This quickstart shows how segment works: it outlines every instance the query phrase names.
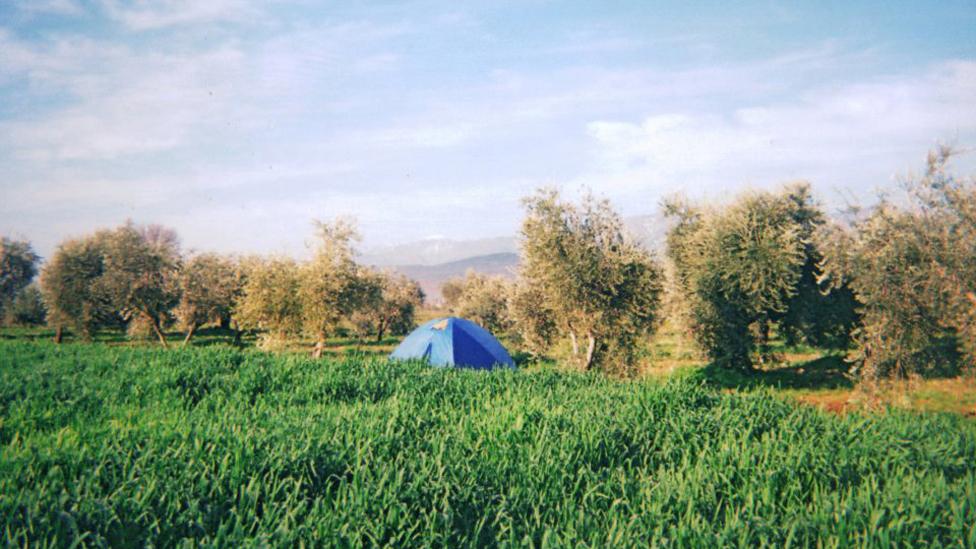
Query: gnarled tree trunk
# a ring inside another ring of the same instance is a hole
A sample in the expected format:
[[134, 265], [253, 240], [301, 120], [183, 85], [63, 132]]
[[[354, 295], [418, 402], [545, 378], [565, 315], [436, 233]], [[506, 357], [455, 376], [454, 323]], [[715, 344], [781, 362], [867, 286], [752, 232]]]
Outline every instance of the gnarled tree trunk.
[[242, 343], [241, 341], [242, 335], [243, 330], [242, 330], [237, 322], [233, 321], [231, 326], [234, 333], [233, 345], [240, 347]]
[[[770, 357], [770, 343], [771, 324], [769, 318], [764, 315], [758, 320], [758, 336], [759, 360], [761, 364], [765, 364]], [[746, 362], [750, 362], [751, 367], [751, 360]]]
[[316, 359], [321, 358], [325, 345], [324, 341], [320, 340], [315, 345], [311, 354], [311, 358]]
[[591, 368], [595, 349], [595, 345], [596, 341], [594, 336], [591, 334], [587, 334], [587, 349], [584, 362], [584, 370], [588, 370]]
[[183, 341], [182, 346], [186, 347], [193, 336], [198, 326], [194, 322], [189, 328]]
[[164, 333], [162, 332], [159, 319], [155, 317], [151, 317], [151, 321], [152, 327], [159, 340], [163, 347], [169, 347], [165, 337]]

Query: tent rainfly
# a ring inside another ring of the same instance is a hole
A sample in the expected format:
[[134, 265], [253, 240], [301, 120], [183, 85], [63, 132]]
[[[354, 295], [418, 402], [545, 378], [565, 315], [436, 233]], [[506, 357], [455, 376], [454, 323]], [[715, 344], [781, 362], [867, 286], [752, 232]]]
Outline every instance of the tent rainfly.
[[488, 331], [471, 321], [454, 317], [447, 317], [430, 321], [419, 327], [409, 334], [390, 355], [391, 360], [426, 360], [432, 365], [442, 367], [455, 367], [490, 370], [496, 368], [515, 368], [514, 362], [502, 344]]

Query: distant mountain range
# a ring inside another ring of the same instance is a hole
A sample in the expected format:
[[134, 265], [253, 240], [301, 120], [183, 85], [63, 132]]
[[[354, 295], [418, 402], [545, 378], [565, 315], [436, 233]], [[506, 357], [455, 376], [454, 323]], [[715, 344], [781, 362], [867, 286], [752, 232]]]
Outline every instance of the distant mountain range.
[[419, 282], [425, 293], [428, 303], [435, 303], [441, 300], [441, 285], [446, 281], [452, 278], [462, 276], [470, 269], [484, 274], [514, 277], [514, 273], [519, 261], [519, 256], [515, 253], [505, 252], [464, 258], [460, 260], [434, 265], [404, 265], [391, 267], [395, 270]]
[[[359, 257], [363, 264], [392, 269], [418, 281], [424, 290], [429, 304], [441, 301], [440, 286], [449, 279], [463, 275], [469, 270], [492, 275], [513, 276], [519, 262], [517, 241], [515, 237], [495, 237], [491, 238], [464, 240], [456, 240], [440, 238], [417, 241], [398, 245], [375, 248]], [[661, 215], [646, 215], [624, 218], [625, 228], [641, 245], [650, 250], [663, 250], [666, 225]]]
[[431, 266], [459, 261], [467, 258], [505, 253], [517, 254], [517, 243], [515, 237], [495, 237], [483, 239], [457, 240], [442, 238], [433, 238], [396, 245], [375, 248], [360, 256], [360, 262], [380, 267], [408, 265]]

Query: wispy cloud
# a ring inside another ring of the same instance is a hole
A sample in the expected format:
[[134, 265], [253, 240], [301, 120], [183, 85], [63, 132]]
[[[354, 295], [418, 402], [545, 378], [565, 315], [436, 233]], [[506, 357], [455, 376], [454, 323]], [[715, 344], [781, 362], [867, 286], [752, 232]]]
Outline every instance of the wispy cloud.
[[136, 31], [151, 30], [180, 25], [209, 23], [221, 21], [245, 21], [259, 14], [255, 4], [248, 0], [208, 0], [204, 1], [188, 0], [138, 0], [134, 2], [121, 2], [117, 0], [102, 0], [102, 6], [111, 18]]
[[596, 120], [587, 125], [595, 146], [596, 165], [584, 180], [621, 192], [636, 192], [686, 190], [695, 194], [728, 192], [747, 184], [769, 185], [792, 178], [806, 178], [831, 187], [856, 188], [864, 191], [885, 183], [889, 175], [918, 165], [926, 150], [939, 140], [976, 139], [976, 62], [958, 61], [938, 65], [923, 74], [904, 74], [877, 80], [812, 89], [793, 100], [739, 107], [727, 113], [708, 115], [691, 112], [654, 113], [637, 122]]
[[240, 67], [244, 60], [242, 52], [232, 49], [220, 49], [187, 57], [178, 55], [142, 54], [81, 44], [90, 56], [77, 60], [77, 64], [65, 63], [58, 46], [50, 56], [36, 55], [39, 65], [50, 67], [44, 74], [37, 74], [37, 69], [31, 69], [32, 76], [55, 88], [69, 90], [78, 97], [76, 103], [41, 117], [0, 123], [0, 142], [18, 157], [39, 161], [114, 159], [126, 155], [171, 149], [193, 143], [194, 131], [231, 120], [229, 100], [239, 96], [234, 84], [240, 82]]
[[[441, 233], [483, 236], [512, 232], [520, 216], [519, 198], [541, 184], [585, 185], [616, 200], [628, 213], [647, 213], [660, 193], [679, 188], [732, 190], [748, 183], [764, 184], [796, 177], [813, 178], [819, 185], [868, 189], [919, 159], [937, 139], [976, 140], [973, 48], [925, 54], [917, 64], [904, 61], [903, 32], [891, 32], [888, 40], [863, 40], [830, 26], [815, 34], [798, 7], [770, 14], [764, 5], [714, 16], [685, 11], [673, 24], [640, 9], [574, 7], [551, 11], [544, 2], [519, 11], [506, 4], [463, 4], [446, 13], [428, 2], [334, 5], [291, 0], [262, 3], [246, 0], [191, 1], [49, 0], [16, 3], [0, 26], [0, 231], [26, 233], [47, 251], [63, 236], [129, 218], [173, 224], [192, 248], [301, 250], [310, 218], [350, 213], [360, 218], [369, 245]], [[810, 35], [784, 37], [786, 27]]]
[[24, 0], [15, 2], [17, 9], [24, 13], [31, 15], [42, 14], [52, 14], [62, 16], [69, 16], [78, 15], [84, 12], [84, 9], [78, 0]]
[[[230, 144], [249, 132], [262, 130], [279, 123], [290, 113], [327, 110], [332, 102], [337, 110], [350, 101], [339, 93], [329, 93], [329, 86], [357, 75], [393, 69], [399, 56], [374, 46], [375, 42], [401, 32], [402, 28], [347, 23], [301, 28], [248, 46], [228, 39], [204, 48], [169, 47], [160, 49], [120, 45], [72, 34], [59, 35], [45, 42], [28, 42], [0, 29], [0, 48], [7, 54], [0, 59], [0, 81], [21, 78], [38, 94], [58, 95], [63, 106], [20, 119], [0, 120], [0, 143], [15, 156], [32, 161], [102, 160], [202, 145], [221, 136]], [[429, 139], [443, 139], [429, 131]], [[315, 106], [306, 104], [317, 95]]]

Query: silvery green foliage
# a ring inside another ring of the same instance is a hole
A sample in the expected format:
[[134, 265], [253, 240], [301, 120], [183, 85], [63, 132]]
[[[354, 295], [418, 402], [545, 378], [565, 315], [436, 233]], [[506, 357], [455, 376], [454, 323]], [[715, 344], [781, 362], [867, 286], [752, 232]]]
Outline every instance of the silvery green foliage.
[[104, 262], [101, 240], [97, 234], [86, 237], [66, 240], [59, 244], [53, 256], [43, 267], [40, 279], [42, 293], [48, 312], [48, 323], [58, 330], [65, 328], [72, 329], [85, 339], [90, 339], [96, 329], [107, 322], [113, 314], [112, 304], [98, 282], [104, 271]]
[[821, 344], [834, 340], [843, 346], [854, 321], [850, 300], [844, 300], [839, 287], [836, 294], [821, 292], [816, 282], [820, 253], [812, 240], [812, 234], [823, 222], [823, 215], [811, 197], [807, 183], [787, 185], [781, 192], [753, 192], [742, 195], [729, 205], [696, 208], [677, 198], [665, 203], [665, 213], [675, 221], [667, 236], [668, 256], [674, 267], [674, 285], [687, 311], [692, 333], [711, 359], [725, 367], [751, 368], [757, 352], [760, 360], [766, 359], [766, 346], [773, 330], [777, 329], [789, 339]]
[[[658, 319], [662, 281], [661, 268], [651, 255], [625, 234], [621, 219], [607, 201], [588, 196], [578, 205], [563, 201], [556, 190], [543, 189], [525, 200], [526, 215], [521, 232], [522, 258], [518, 284], [525, 285], [537, 294], [542, 307], [536, 314], [546, 315], [560, 337], [569, 339], [574, 360], [580, 368], [630, 373], [636, 365], [637, 352], [642, 339], [652, 331]], [[548, 322], [534, 322], [523, 326], [528, 332]]]
[[360, 337], [372, 336], [379, 342], [386, 334], [403, 335], [413, 329], [415, 312], [424, 302], [424, 292], [417, 282], [403, 275], [394, 273], [361, 269], [360, 276], [365, 279], [361, 282], [368, 288], [360, 308], [352, 313], [351, 321]]
[[508, 331], [512, 324], [509, 314], [508, 303], [512, 288], [512, 283], [503, 277], [483, 274], [470, 270], [464, 276], [449, 280], [442, 286], [446, 292], [444, 297], [449, 303], [449, 310], [454, 315], [471, 320], [492, 332], [499, 333]]
[[907, 179], [902, 200], [885, 198], [871, 210], [855, 212], [848, 224], [835, 223], [820, 232], [819, 238], [826, 250], [822, 280], [826, 284], [849, 284], [857, 298], [864, 322], [855, 335], [856, 346], [850, 357], [865, 380], [956, 370], [960, 367], [972, 367], [976, 359], [976, 179], [956, 177], [948, 169], [948, 162], [954, 153], [950, 148], [943, 147], [930, 154], [925, 175]]
[[234, 312], [240, 323], [241, 328], [248, 330], [262, 330], [262, 346], [274, 346], [299, 333], [302, 325], [302, 303], [300, 294], [301, 280], [298, 263], [287, 257], [271, 257], [266, 259], [251, 258], [246, 261], [244, 271], [246, 275], [241, 298]]
[[4, 318], [4, 323], [8, 325], [35, 326], [44, 324], [46, 317], [46, 311], [40, 289], [36, 283], [32, 283], [19, 291], [3, 310]]
[[338, 219], [331, 223], [317, 222], [319, 240], [313, 259], [301, 266], [299, 292], [301, 301], [302, 323], [304, 332], [323, 344], [326, 338], [334, 333], [339, 324], [381, 294], [382, 288], [366, 269], [355, 262], [354, 242], [360, 239], [353, 222], [343, 219]]
[[166, 344], [163, 328], [170, 319], [172, 310], [179, 302], [181, 289], [179, 275], [182, 264], [178, 238], [174, 231], [157, 225], [137, 226], [130, 222], [113, 230], [101, 232], [99, 236], [103, 258], [104, 270], [97, 283], [112, 302], [115, 311], [128, 321], [137, 317], [146, 322], [162, 344]]
[[213, 253], [203, 253], [191, 257], [185, 260], [179, 276], [181, 299], [175, 311], [175, 316], [187, 334], [184, 341], [189, 341], [196, 329], [208, 323], [229, 319], [235, 305], [242, 294], [244, 282], [243, 274], [236, 259]]
[[535, 285], [531, 281], [521, 278], [512, 286], [510, 298], [508, 304], [508, 314], [513, 326], [512, 334], [522, 349], [537, 356], [546, 353], [551, 347], [553, 342], [559, 338], [558, 327], [555, 321], [555, 316], [547, 303], [545, 294]]
[[30, 284], [37, 272], [37, 265], [40, 259], [29, 242], [10, 239], [3, 236], [0, 240], [0, 311], [14, 299], [18, 292]]

